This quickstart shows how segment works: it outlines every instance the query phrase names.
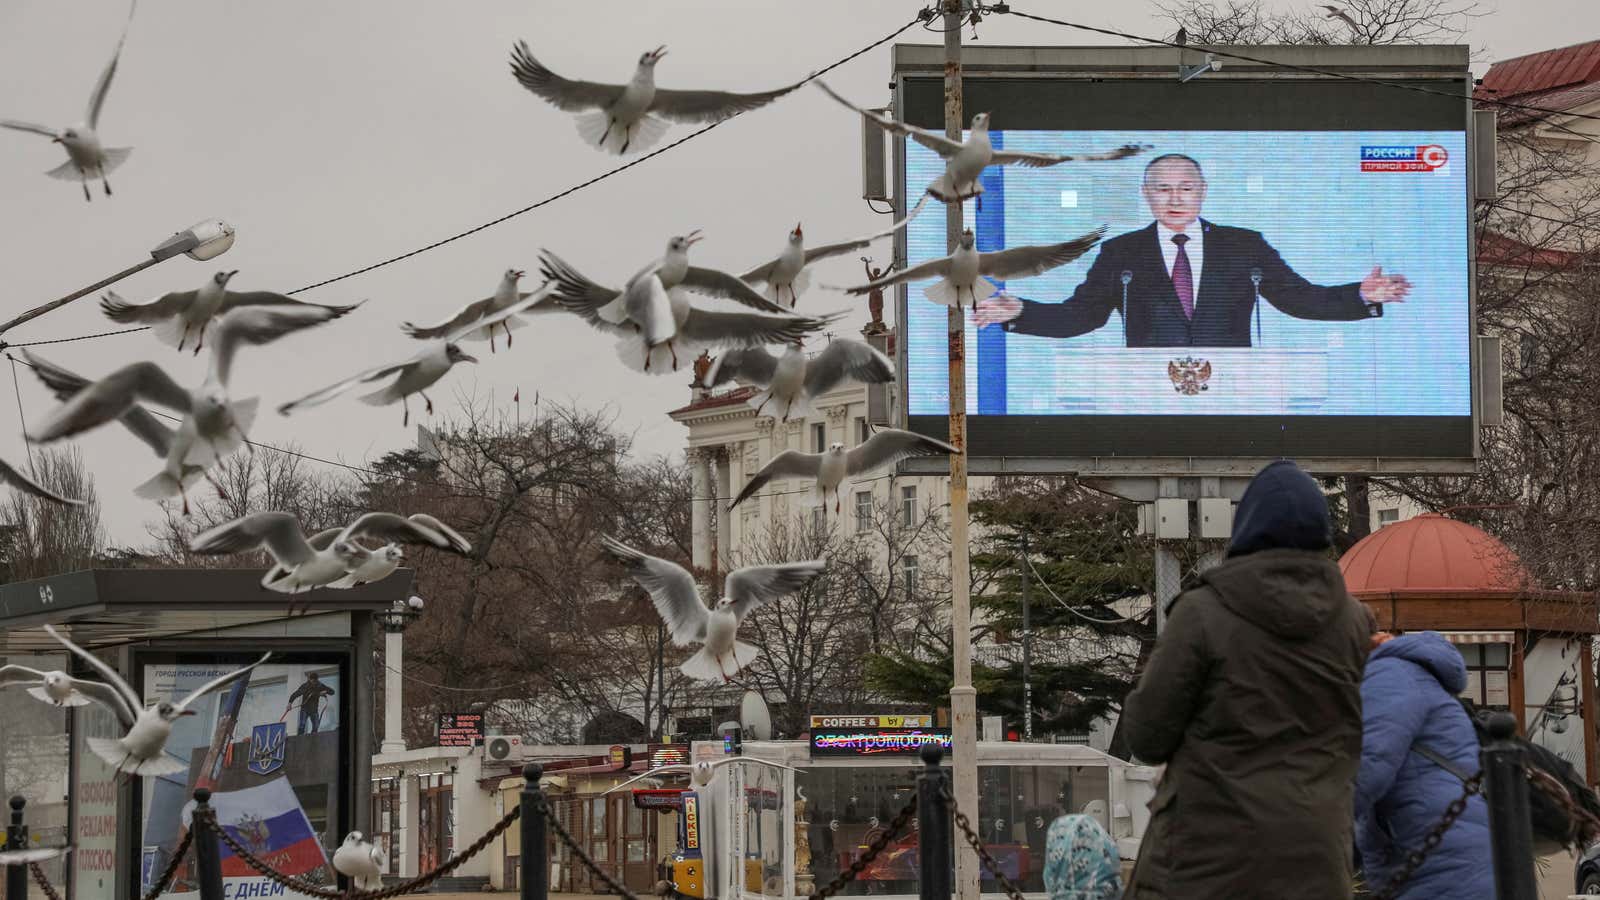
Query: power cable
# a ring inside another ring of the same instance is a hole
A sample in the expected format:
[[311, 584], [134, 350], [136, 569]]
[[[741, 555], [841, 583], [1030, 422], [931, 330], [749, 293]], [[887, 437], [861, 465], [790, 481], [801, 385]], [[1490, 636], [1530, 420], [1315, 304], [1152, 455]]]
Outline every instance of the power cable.
[[[1210, 46], [1180, 44], [1169, 40], [1132, 34], [1125, 32], [1031, 14], [1008, 8], [995, 11], [1026, 19], [1151, 44], [1183, 50], [1203, 50], [1216, 56], [1344, 80], [1368, 83], [1458, 100], [1469, 99], [1458, 93], [1313, 67], [1281, 62], [1218, 49]], [[1588, 114], [1553, 109], [1492, 98], [1471, 98], [1475, 102], [1528, 112], [1600, 121], [1600, 115]], [[1595, 138], [1573, 132], [1577, 136], [1590, 140]]]
[[1102, 619], [1089, 616], [1079, 611], [1074, 607], [1061, 599], [1053, 590], [1028, 557], [1022, 556], [1025, 562], [1037, 581], [1061, 607], [1076, 616], [1090, 623], [1106, 625], [1121, 624], [1136, 621], [1140, 616], [1132, 614], [1114, 619]]
[[16, 360], [9, 354], [5, 354], [11, 365], [11, 373], [13, 377], [14, 390], [21, 427], [24, 438], [30, 473], [36, 482], [38, 478], [30, 437], [27, 432], [25, 416], [20, 395], [20, 389], [16, 366]]

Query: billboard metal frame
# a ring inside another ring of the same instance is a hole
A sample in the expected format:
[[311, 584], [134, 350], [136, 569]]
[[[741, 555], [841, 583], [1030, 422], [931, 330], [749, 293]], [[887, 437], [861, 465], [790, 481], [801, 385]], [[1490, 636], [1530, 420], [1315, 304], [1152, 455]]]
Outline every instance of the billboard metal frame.
[[[1201, 76], [1204, 80], [1334, 82], [1353, 77], [1381, 81], [1438, 82], [1440, 91], [1472, 84], [1468, 47], [1461, 45], [1384, 46], [1268, 46], [1242, 48], [1249, 55], [1281, 62], [1282, 67], [1226, 59], [1222, 70]], [[965, 81], [993, 78], [1092, 82], [1096, 81], [1177, 80], [1180, 62], [1199, 62], [1208, 48], [1198, 45], [1185, 51], [1162, 47], [967, 47], [962, 55]], [[1476, 228], [1471, 216], [1475, 207], [1473, 109], [1470, 90], [1461, 95], [1461, 113], [1468, 155], [1465, 161], [1469, 250], [1467, 263], [1470, 355], [1471, 457], [1296, 456], [1299, 465], [1319, 474], [1462, 475], [1476, 473], [1483, 398], [1477, 325]], [[1072, 474], [1100, 478], [1148, 478], [1165, 476], [1248, 477], [1273, 457], [1223, 456], [1196, 445], [1193, 453], [1179, 456], [969, 456], [969, 473], [976, 475]], [[905, 87], [910, 80], [941, 80], [944, 67], [943, 48], [931, 45], [895, 45], [892, 66], [893, 111], [897, 118], [905, 116]], [[908, 423], [906, 320], [910, 301], [908, 284], [896, 286], [896, 359], [900, 375], [894, 404], [897, 424]], [[892, 140], [896, 218], [907, 214], [905, 140]], [[897, 467], [904, 474], [944, 474], [947, 464], [943, 457], [912, 457]], [[895, 259], [903, 264], [907, 258], [907, 231], [895, 233]], [[1319, 75], [1287, 66], [1311, 68], [1337, 74]]]

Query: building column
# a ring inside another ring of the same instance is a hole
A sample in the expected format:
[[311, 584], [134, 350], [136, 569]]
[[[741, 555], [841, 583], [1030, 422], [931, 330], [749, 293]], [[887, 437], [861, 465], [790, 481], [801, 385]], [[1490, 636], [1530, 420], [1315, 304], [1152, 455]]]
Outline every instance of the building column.
[[691, 468], [692, 480], [691, 508], [692, 564], [697, 569], [707, 569], [710, 565], [710, 522], [712, 506], [718, 502], [711, 488], [710, 467], [710, 452], [704, 448], [691, 448], [688, 452], [688, 460]]
[[396, 775], [398, 798], [397, 817], [399, 824], [395, 839], [398, 845], [398, 871], [390, 874], [413, 878], [418, 874], [419, 852], [419, 825], [420, 791], [419, 779], [416, 775], [406, 776], [402, 770]]
[[713, 482], [716, 486], [716, 495], [730, 500], [719, 503], [716, 510], [718, 526], [716, 530], [716, 551], [719, 571], [727, 572], [731, 566], [732, 532], [731, 522], [734, 513], [728, 510], [727, 506], [734, 494], [731, 484], [729, 459], [727, 448], [719, 448]]
[[[775, 455], [774, 441], [774, 432], [776, 420], [769, 416], [756, 419], [755, 426], [757, 434], [758, 452], [757, 466], [765, 466]], [[776, 489], [778, 485], [770, 482], [756, 499], [758, 503], [758, 518], [760, 522], [771, 524], [773, 520], [773, 502], [771, 497], [765, 495]]]
[[406, 749], [402, 727], [403, 694], [402, 679], [403, 653], [403, 627], [391, 628], [385, 626], [384, 669], [384, 734], [379, 753], [386, 754], [403, 753]]

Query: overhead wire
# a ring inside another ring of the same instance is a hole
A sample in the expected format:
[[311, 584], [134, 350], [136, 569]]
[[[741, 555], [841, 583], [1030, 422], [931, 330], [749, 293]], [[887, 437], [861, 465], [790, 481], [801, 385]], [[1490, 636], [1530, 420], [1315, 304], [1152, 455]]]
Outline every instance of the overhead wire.
[[1073, 606], [1060, 598], [1053, 590], [1034, 565], [1031, 559], [1023, 554], [1022, 558], [1039, 583], [1054, 600], [1064, 609], [1081, 619], [1094, 624], [1110, 625], [1121, 624], [1135, 621], [1142, 616], [1132, 614], [1112, 619], [1104, 619], [1093, 617], [1079, 611]]

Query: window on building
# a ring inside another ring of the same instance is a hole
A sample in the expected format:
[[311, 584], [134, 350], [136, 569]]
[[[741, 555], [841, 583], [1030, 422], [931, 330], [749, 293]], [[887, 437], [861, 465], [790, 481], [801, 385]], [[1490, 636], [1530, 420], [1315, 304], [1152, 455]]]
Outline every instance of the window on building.
[[902, 559], [902, 575], [905, 585], [905, 590], [908, 597], [912, 596], [916, 593], [919, 573], [919, 565], [917, 555], [904, 555]]
[[811, 514], [811, 526], [814, 532], [820, 532], [826, 529], [826, 506], [819, 506], [812, 509]]
[[864, 443], [871, 435], [871, 430], [865, 417], [858, 417], [855, 419], [856, 431], [856, 444]]
[[1386, 508], [1377, 510], [1378, 523], [1380, 527], [1400, 521], [1399, 520], [1399, 510], [1396, 508]]
[[1510, 672], [1510, 645], [1505, 643], [1456, 645], [1467, 666], [1467, 684], [1460, 696], [1470, 699], [1480, 707], [1501, 710], [1510, 710], [1509, 676]]
[[870, 491], [857, 491], [855, 495], [854, 507], [855, 511], [856, 527], [857, 532], [865, 532], [871, 529], [872, 523], [872, 495]]
[[913, 527], [917, 521], [917, 489], [915, 485], [907, 485], [900, 488], [902, 526], [908, 528]]
[[811, 426], [813, 452], [820, 453], [824, 451], [827, 445], [826, 432], [826, 425], [823, 423], [816, 423]]
[[1523, 373], [1531, 372], [1538, 364], [1538, 341], [1533, 335], [1524, 333], [1520, 338], [1518, 350], [1518, 362]]

